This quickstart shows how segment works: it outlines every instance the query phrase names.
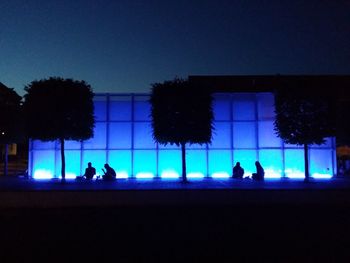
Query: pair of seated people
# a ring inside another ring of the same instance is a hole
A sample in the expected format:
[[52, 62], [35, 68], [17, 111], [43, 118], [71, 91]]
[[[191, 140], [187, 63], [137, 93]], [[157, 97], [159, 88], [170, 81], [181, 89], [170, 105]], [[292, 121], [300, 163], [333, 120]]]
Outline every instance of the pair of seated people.
[[[116, 179], [116, 173], [114, 169], [107, 164], [105, 164], [104, 167], [107, 170], [105, 170], [102, 168], [103, 173], [102, 178], [104, 180], [112, 180]], [[85, 175], [84, 173], [83, 178], [85, 177], [87, 180], [91, 180], [96, 174], [96, 170], [92, 165], [90, 161], [88, 164], [88, 166], [85, 170]]]
[[[264, 170], [260, 163], [257, 160], [255, 163], [256, 168], [257, 172], [252, 174], [252, 179], [255, 180], [259, 181], [260, 180], [264, 180]], [[232, 177], [238, 179], [242, 179], [244, 174], [244, 169], [240, 166], [240, 162], [237, 162], [235, 166], [233, 168], [233, 173]]]

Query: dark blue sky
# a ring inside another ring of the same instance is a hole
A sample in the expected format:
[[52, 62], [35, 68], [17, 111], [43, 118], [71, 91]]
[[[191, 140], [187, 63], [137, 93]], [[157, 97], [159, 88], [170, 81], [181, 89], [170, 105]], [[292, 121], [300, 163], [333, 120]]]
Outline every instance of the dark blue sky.
[[33, 80], [54, 76], [70, 77], [87, 80], [96, 92], [148, 92], [151, 83], [158, 82], [178, 76], [183, 77], [196, 74], [216, 75], [233, 74], [350, 74], [350, 1], [295, 0], [287, 1], [220, 0], [206, 1], [131, 1], [116, 0], [112, 1], [62, 0], [56, 1], [0, 0], [0, 81], [6, 85], [14, 88], [22, 95], [24, 86]]

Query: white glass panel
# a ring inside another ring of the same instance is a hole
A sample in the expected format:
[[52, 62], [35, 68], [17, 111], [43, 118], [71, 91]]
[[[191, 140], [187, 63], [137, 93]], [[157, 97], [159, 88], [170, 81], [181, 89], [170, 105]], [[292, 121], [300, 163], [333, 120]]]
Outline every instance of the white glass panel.
[[206, 151], [204, 150], [187, 150], [186, 153], [186, 163], [187, 177], [190, 178], [201, 178], [207, 176], [207, 168], [206, 155]]
[[129, 122], [111, 122], [109, 125], [109, 147], [110, 149], [131, 148], [131, 137], [132, 139], [131, 123]]
[[127, 178], [131, 176], [131, 167], [132, 163], [131, 158], [131, 150], [110, 150], [109, 153], [108, 157], [108, 161], [109, 165], [115, 169], [117, 176], [117, 178]]
[[233, 155], [234, 153], [234, 160], [233, 165], [234, 165], [238, 162], [240, 162], [241, 166], [244, 170], [245, 171], [244, 176], [251, 176], [253, 172], [255, 172], [256, 171], [255, 162], [257, 159], [257, 155], [255, 150], [234, 150]]
[[153, 139], [152, 134], [152, 130], [151, 123], [149, 122], [142, 122], [138, 123], [134, 123], [134, 148], [156, 148], [156, 145]]
[[211, 177], [218, 178], [226, 178], [231, 176], [232, 172], [232, 162], [231, 151], [229, 150], [210, 150], [208, 154], [209, 154], [209, 173]]
[[212, 144], [209, 144], [209, 148], [230, 148], [231, 146], [231, 140], [230, 123], [216, 122], [215, 121], [214, 127], [215, 125], [215, 130], [213, 130], [213, 137]]
[[233, 127], [233, 138], [234, 148], [256, 148], [256, 126], [255, 122], [234, 122]]
[[113, 121], [117, 121], [121, 120], [126, 121], [131, 121], [131, 109], [132, 107], [131, 96], [112, 96], [110, 97], [109, 108], [109, 119]]
[[281, 147], [282, 142], [281, 141], [281, 140], [275, 133], [274, 129], [274, 125], [273, 121], [261, 121], [258, 123], [259, 135], [259, 147]]
[[259, 161], [265, 171], [265, 178], [280, 178], [282, 175], [283, 168], [282, 155], [282, 151], [280, 150], [260, 150], [259, 153]]
[[158, 166], [159, 171], [158, 174], [163, 178], [177, 178], [181, 176], [182, 174], [182, 164], [181, 151], [175, 150], [160, 150], [158, 154], [159, 161]]
[[[88, 162], [91, 162], [93, 167], [95, 167], [97, 176], [98, 175], [103, 175], [102, 169], [107, 162], [106, 157], [106, 151], [104, 150], [84, 150], [83, 153], [83, 168], [86, 168]], [[112, 165], [110, 166], [113, 168], [114, 168]]]
[[102, 123], [98, 122], [99, 123], [95, 123], [94, 133], [94, 137], [90, 139], [83, 142], [83, 148], [86, 149], [106, 149], [106, 123]]
[[258, 106], [258, 115], [259, 119], [264, 119], [273, 118], [275, 117], [274, 108], [274, 97], [272, 93], [259, 93], [261, 94], [257, 94]]
[[35, 150], [37, 151], [33, 151], [33, 169], [31, 174], [33, 178], [38, 179], [49, 179], [54, 177], [55, 175], [55, 150]]
[[152, 178], [156, 176], [156, 151], [154, 150], [135, 150], [134, 153], [133, 163], [134, 171], [134, 176], [137, 178]]
[[285, 149], [285, 176], [291, 178], [304, 178], [305, 176], [304, 159], [304, 152], [301, 148], [300, 150], [296, 149]]

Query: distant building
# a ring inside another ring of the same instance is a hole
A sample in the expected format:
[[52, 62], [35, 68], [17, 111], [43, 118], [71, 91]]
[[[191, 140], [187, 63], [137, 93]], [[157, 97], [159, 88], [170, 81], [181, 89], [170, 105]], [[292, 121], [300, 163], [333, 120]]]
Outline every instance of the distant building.
[[[259, 160], [265, 170], [266, 178], [278, 178], [282, 177], [297, 178], [304, 178], [304, 156], [303, 147], [285, 144], [274, 133], [274, 100], [273, 91], [280, 81], [293, 81], [318, 84], [323, 87], [327, 83], [340, 83], [349, 81], [349, 77], [335, 76], [322, 76], [321, 78], [309, 76], [190, 76], [189, 80], [200, 88], [208, 88], [212, 90], [215, 98], [214, 102], [215, 128], [211, 145], [189, 145], [186, 154], [188, 178], [201, 178], [205, 177], [220, 178], [228, 178], [231, 174], [233, 165], [239, 160], [247, 175], [255, 171], [254, 161]], [[153, 142], [150, 115], [149, 94], [95, 94], [95, 108], [96, 124], [94, 138], [83, 142], [66, 141], [66, 174], [67, 178], [82, 174], [88, 162], [92, 162], [99, 175], [104, 164], [108, 163], [116, 170], [118, 178], [181, 178], [181, 150], [175, 145], [162, 146]], [[59, 142], [44, 142], [33, 140], [30, 144], [28, 173], [35, 178], [48, 178], [59, 177], [61, 167]], [[337, 173], [336, 162], [336, 146], [334, 138], [327, 138], [326, 144], [320, 146], [312, 145], [309, 152], [311, 176], [317, 178], [329, 178]]]

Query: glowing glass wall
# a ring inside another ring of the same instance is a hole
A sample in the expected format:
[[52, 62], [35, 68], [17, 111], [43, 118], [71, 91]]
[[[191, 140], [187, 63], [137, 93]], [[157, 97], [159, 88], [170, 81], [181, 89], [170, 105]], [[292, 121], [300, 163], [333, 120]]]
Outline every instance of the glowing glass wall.
[[[235, 93], [233, 94], [215, 94], [214, 106], [215, 128], [213, 135], [213, 142], [209, 145], [187, 145], [186, 157], [188, 177], [193, 178], [211, 177], [216, 178], [226, 178], [231, 175], [232, 167], [236, 162], [240, 162], [248, 176], [255, 171], [254, 161], [259, 160], [265, 170], [266, 178], [277, 178], [284, 176], [291, 178], [304, 178], [304, 158], [303, 147], [285, 144], [275, 135], [273, 126], [274, 116], [274, 100], [272, 93]], [[66, 141], [66, 176], [71, 178], [83, 174], [88, 162], [92, 162], [97, 171], [101, 175], [103, 165], [108, 162], [116, 171], [118, 178], [179, 178], [181, 174], [181, 152], [178, 146], [172, 145], [164, 146], [156, 144], [152, 138], [152, 133], [150, 115], [149, 94], [133, 94], [123, 95], [101, 94], [95, 96], [95, 111], [96, 121], [94, 137], [84, 142]], [[29, 174], [35, 178], [48, 178], [59, 177], [61, 166], [59, 142], [43, 142], [34, 140], [30, 142], [29, 165]], [[311, 176], [319, 178], [328, 178], [335, 174], [336, 165], [334, 139], [329, 138], [323, 146], [310, 146], [310, 170]]]

